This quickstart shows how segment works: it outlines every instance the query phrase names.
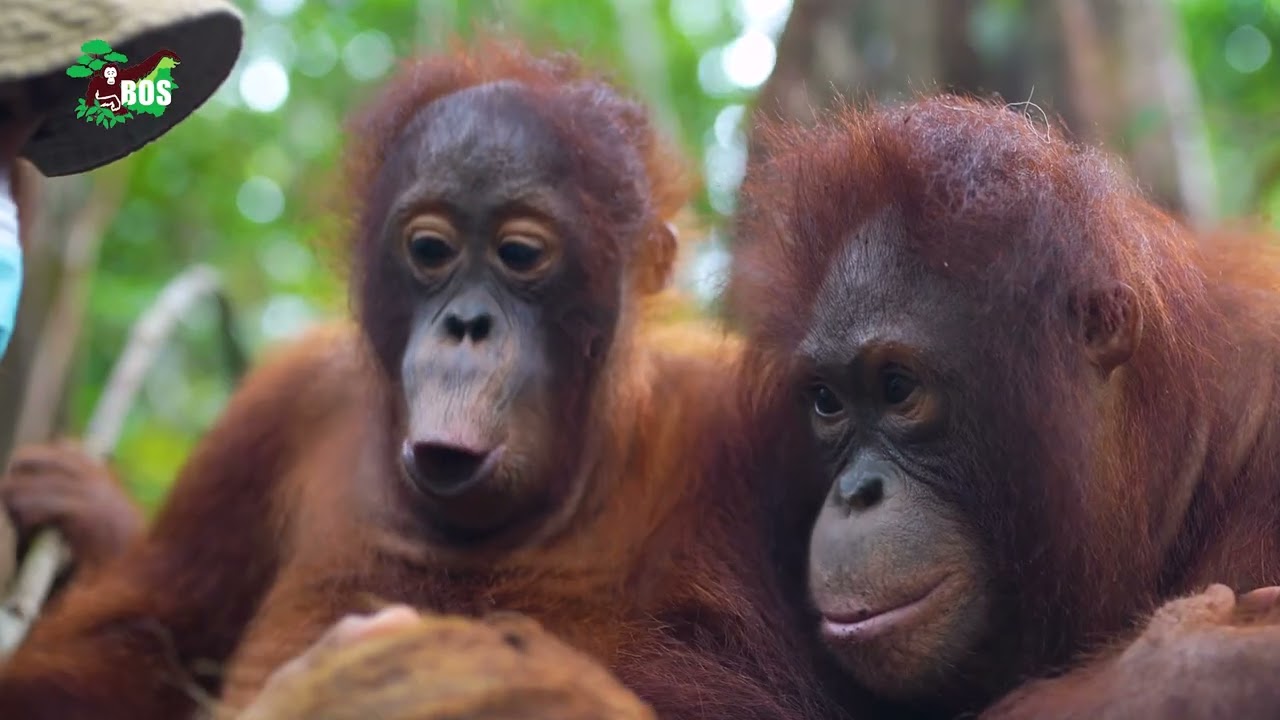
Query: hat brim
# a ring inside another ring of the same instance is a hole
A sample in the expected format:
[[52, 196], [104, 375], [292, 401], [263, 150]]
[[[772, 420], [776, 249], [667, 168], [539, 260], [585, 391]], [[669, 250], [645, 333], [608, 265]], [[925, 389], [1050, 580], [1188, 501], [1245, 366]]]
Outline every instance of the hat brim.
[[76, 117], [76, 97], [69, 98], [65, 108], [53, 108], [21, 153], [47, 176], [59, 176], [83, 172], [117, 160], [141, 148], [187, 117], [211, 97], [229, 74], [241, 51], [243, 30], [240, 17], [231, 11], [215, 11], [210, 13], [142, 33], [121, 42], [117, 48], [133, 61], [139, 61], [162, 49], [173, 50], [181, 60], [173, 74], [177, 87], [173, 92], [171, 103], [160, 117], [138, 115], [111, 128], [92, 124]]

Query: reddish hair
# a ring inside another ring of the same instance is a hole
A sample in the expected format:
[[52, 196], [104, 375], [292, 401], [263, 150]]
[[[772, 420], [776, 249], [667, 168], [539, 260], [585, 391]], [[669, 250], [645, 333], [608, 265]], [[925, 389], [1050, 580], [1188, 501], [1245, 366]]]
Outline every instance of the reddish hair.
[[[348, 134], [357, 140], [346, 145], [345, 174], [350, 188], [375, 188], [381, 168], [412, 119], [429, 104], [464, 89], [510, 80], [532, 94], [564, 137], [578, 145], [576, 156], [584, 162], [616, 156], [619, 147], [636, 151], [642, 167], [631, 173], [627, 167], [587, 168], [583, 173], [601, 176], [583, 185], [586, 205], [604, 217], [617, 208], [644, 207], [646, 217], [639, 219], [647, 235], [640, 247], [642, 282], [647, 293], [658, 290], [668, 281], [675, 252], [675, 239], [663, 224], [687, 204], [692, 187], [682, 155], [655, 130], [642, 103], [621, 96], [606, 77], [588, 72], [576, 57], [563, 53], [535, 54], [518, 40], [508, 37], [486, 36], [464, 45], [456, 40], [450, 52], [436, 53], [406, 61], [377, 97], [349, 122]], [[355, 243], [367, 242], [383, 216], [373, 193], [356, 191], [350, 195], [355, 201], [354, 213], [362, 230], [356, 232]], [[605, 222], [614, 224], [611, 233], [638, 221], [632, 218], [608, 218]], [[627, 196], [622, 202], [611, 196], [622, 183]], [[603, 148], [603, 138], [616, 138], [616, 148]], [[617, 264], [612, 257], [600, 259], [605, 263]]]
[[[937, 277], [952, 279], [978, 318], [969, 352], [986, 353], [981, 397], [966, 397], [964, 410], [980, 418], [969, 452], [976, 469], [958, 470], [977, 481], [960, 503], [984, 535], [1007, 593], [1018, 598], [1024, 618], [1001, 626], [1020, 629], [1029, 653], [1058, 660], [1085, 637], [1114, 632], [1162, 597], [1194, 589], [1198, 581], [1276, 582], [1273, 542], [1225, 563], [1202, 567], [1206, 550], [1244, 526], [1277, 528], [1274, 512], [1260, 519], [1256, 500], [1278, 495], [1271, 479], [1280, 468], [1280, 447], [1246, 449], [1264, 422], [1242, 395], [1237, 373], [1251, 373], [1276, 346], [1279, 277], [1272, 246], [1244, 235], [1202, 241], [1143, 197], [1135, 185], [1095, 150], [1072, 144], [1061, 131], [994, 103], [945, 95], [880, 109], [839, 111], [814, 129], [774, 124], [761, 130], [768, 153], [746, 178], [737, 252], [727, 305], [759, 351], [787, 358], [806, 335], [821, 286], [851, 242], [890, 242]], [[1080, 299], [1123, 285], [1131, 289], [1142, 318], [1140, 343], [1110, 386], [1117, 389], [1105, 402], [1081, 377]], [[857, 232], [885, 210], [897, 218], [902, 231], [890, 240]], [[1244, 347], [1260, 348], [1256, 358], [1241, 352]]]

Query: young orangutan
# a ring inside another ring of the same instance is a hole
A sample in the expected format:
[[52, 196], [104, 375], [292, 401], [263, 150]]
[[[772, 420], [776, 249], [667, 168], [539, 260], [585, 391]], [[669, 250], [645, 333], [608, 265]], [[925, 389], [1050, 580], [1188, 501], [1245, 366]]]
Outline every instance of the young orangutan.
[[[454, 614], [525, 613], [574, 648], [598, 660], [662, 718], [807, 719], [838, 715], [825, 698], [796, 613], [781, 572], [802, 572], [803, 532], [772, 533], [784, 513], [768, 459], [740, 410], [733, 346], [681, 355], [653, 347], [639, 319], [642, 302], [668, 280], [676, 243], [665, 222], [687, 197], [676, 166], [640, 107], [563, 57], [535, 57], [493, 40], [463, 54], [431, 57], [406, 67], [353, 129], [348, 183], [359, 207], [351, 248], [358, 331], [330, 330], [303, 341], [254, 373], [193, 455], [148, 534], [93, 581], [75, 585], [0, 674], [0, 717], [171, 718], [191, 710], [195, 691], [223, 691], [230, 708], [244, 707], [272, 673], [345, 615], [385, 600]], [[193, 677], [197, 669], [232, 657], [227, 678]]]

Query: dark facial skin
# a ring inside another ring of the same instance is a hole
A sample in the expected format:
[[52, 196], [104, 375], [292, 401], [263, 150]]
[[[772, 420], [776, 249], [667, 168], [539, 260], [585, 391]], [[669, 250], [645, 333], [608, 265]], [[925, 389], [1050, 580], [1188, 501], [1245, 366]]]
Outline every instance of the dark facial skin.
[[[1035, 668], [1039, 659], [1056, 650], [1052, 624], [1075, 620], [1045, 600], [1064, 580], [1055, 563], [1075, 549], [1072, 536], [1052, 535], [1054, 493], [1082, 492], [1054, 463], [1088, 467], [1088, 445], [1072, 445], [1067, 426], [1045, 424], [1045, 416], [1079, 417], [1074, 413], [1116, 402], [1119, 385], [1108, 380], [1116, 368], [1127, 362], [1141, 338], [1142, 319], [1131, 289], [1116, 287], [1069, 298], [1061, 309], [1020, 303], [1017, 296], [947, 272], [912, 256], [901, 218], [889, 208], [849, 234], [820, 286], [798, 355], [803, 374], [796, 379], [809, 407], [812, 433], [822, 450], [832, 485], [811, 533], [809, 587], [827, 647], [862, 685], [887, 698], [942, 713], [975, 708]], [[1028, 381], [1017, 373], [1059, 378], [1039, 395], [1025, 393]], [[1044, 333], [1071, 333], [1069, 342], [1053, 344]]]
[[[941, 677], [953, 677], [983, 639], [992, 601], [987, 592], [988, 569], [974, 529], [953, 497], [965, 487], [965, 433], [956, 409], [963, 397], [964, 356], [940, 351], [951, 343], [952, 328], [973, 327], [959, 321], [956, 302], [908, 261], [884, 249], [892, 244], [851, 242], [821, 288], [810, 330], [799, 351], [806, 370], [801, 382], [814, 432], [834, 482], [811, 535], [809, 589], [821, 618], [821, 632], [830, 649], [859, 681], [885, 698], [920, 700], [947, 692]], [[861, 233], [894, 233], [893, 222], [877, 221]]]
[[433, 102], [411, 123], [384, 176], [397, 188], [386, 219], [386, 279], [404, 287], [400, 313], [408, 330], [389, 370], [399, 378], [402, 437], [399, 458], [414, 502], [445, 542], [471, 544], [535, 527], [551, 509], [573, 504], [578, 455], [561, 446], [583, 439], [573, 421], [585, 415], [591, 386], [599, 372], [599, 346], [610, 337], [617, 317], [610, 300], [620, 292], [616, 278], [601, 279], [614, 287], [605, 301], [591, 298], [591, 318], [582, 320], [583, 235], [588, 226], [571, 178], [568, 147], [555, 127], [519, 85], [502, 83], [469, 88]]

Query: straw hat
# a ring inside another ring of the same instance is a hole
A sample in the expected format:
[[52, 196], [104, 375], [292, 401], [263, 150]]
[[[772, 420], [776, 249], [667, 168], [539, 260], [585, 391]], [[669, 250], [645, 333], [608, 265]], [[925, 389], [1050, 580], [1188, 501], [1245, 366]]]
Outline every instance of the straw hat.
[[[57, 101], [22, 152], [47, 176], [71, 174], [91, 169], [125, 156], [166, 132], [207, 100], [228, 75], [240, 52], [243, 33], [241, 13], [227, 0], [0, 0], [0, 84], [27, 79], [57, 91]], [[82, 55], [81, 45], [98, 38], [128, 57], [127, 67], [163, 49], [177, 53], [181, 64], [172, 72], [177, 86], [172, 93], [172, 100], [161, 116], [137, 116], [108, 129], [76, 117], [77, 99], [87, 91], [89, 78], [71, 79], [65, 72]]]

